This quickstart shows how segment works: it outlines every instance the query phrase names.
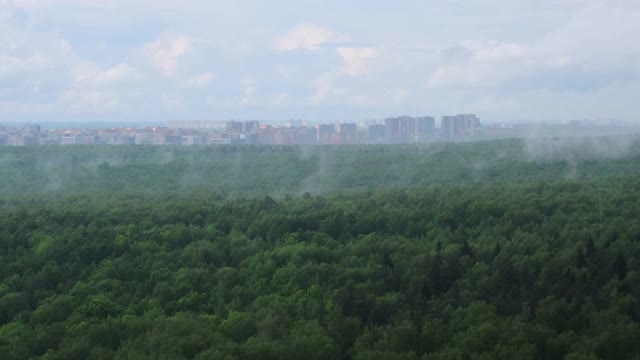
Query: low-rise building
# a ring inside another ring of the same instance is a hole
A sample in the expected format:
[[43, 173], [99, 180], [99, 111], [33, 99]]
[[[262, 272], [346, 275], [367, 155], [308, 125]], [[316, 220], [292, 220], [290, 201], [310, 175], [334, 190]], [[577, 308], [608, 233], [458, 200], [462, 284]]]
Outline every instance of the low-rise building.
[[186, 136], [182, 136], [182, 144], [185, 145], [202, 145], [206, 144], [206, 140], [204, 136], [198, 135], [188, 135]]
[[138, 145], [153, 145], [155, 136], [153, 133], [143, 132], [139, 133], [135, 133], [135, 144]]

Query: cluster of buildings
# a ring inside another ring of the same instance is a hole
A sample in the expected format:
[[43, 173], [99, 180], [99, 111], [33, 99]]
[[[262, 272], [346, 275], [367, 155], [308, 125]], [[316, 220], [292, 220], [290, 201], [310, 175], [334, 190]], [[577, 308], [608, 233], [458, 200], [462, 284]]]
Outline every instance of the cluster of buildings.
[[205, 121], [201, 120], [171, 121], [165, 126], [137, 128], [126, 127], [103, 129], [88, 129], [82, 128], [41, 130], [39, 125], [15, 126], [0, 126], [0, 145], [22, 146], [27, 145], [62, 145], [85, 144], [138, 145], [196, 145], [219, 144], [278, 145], [350, 144], [419, 143], [440, 140], [452, 140], [472, 137], [482, 134], [480, 120], [474, 114], [441, 117], [441, 126], [437, 129], [435, 117], [421, 117], [400, 116], [377, 120], [367, 120], [359, 124], [353, 123], [336, 123], [312, 125], [300, 120], [293, 120], [280, 126], [262, 124], [258, 121]]

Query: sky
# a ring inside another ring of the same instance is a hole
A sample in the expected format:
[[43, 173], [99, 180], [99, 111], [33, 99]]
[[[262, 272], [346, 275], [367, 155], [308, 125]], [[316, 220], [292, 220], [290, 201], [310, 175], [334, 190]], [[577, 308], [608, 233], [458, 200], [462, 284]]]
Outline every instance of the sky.
[[562, 121], [577, 119], [615, 118], [640, 123], [640, 45], [640, 0], [270, 0], [0, 0], [0, 122], [135, 121], [162, 121], [180, 119], [226, 120], [231, 119], [337, 121], [354, 121], [400, 115], [417, 116], [474, 113], [487, 122]]

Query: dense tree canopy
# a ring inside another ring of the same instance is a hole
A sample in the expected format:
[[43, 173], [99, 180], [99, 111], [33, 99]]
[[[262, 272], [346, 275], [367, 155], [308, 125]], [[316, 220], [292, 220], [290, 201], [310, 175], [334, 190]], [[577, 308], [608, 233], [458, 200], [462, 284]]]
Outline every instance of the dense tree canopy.
[[579, 139], [502, 140], [473, 143], [438, 143], [388, 146], [376, 145], [341, 146], [195, 146], [191, 147], [149, 146], [72, 146], [0, 147], [0, 193], [144, 192], [196, 190], [239, 193], [243, 196], [267, 193], [301, 195], [307, 192], [315, 195], [350, 189], [359, 191], [428, 186], [435, 183], [458, 184], [481, 182], [521, 181], [571, 179], [589, 179], [640, 173], [640, 140], [636, 137]]
[[[129, 359], [547, 359], [638, 359], [640, 330], [640, 186], [634, 154], [618, 159], [578, 160], [576, 169], [613, 169], [612, 173], [566, 180], [563, 169], [552, 175], [513, 176], [506, 170], [493, 181], [417, 182], [404, 188], [382, 182], [369, 189], [350, 188], [326, 194], [248, 194], [197, 187], [166, 191], [127, 191], [76, 191], [58, 192], [18, 191], [0, 196], [0, 353], [3, 359]], [[553, 161], [511, 160], [535, 174], [553, 169]], [[500, 145], [500, 143], [450, 145], [470, 154]], [[390, 146], [376, 150], [410, 158], [414, 148]], [[359, 158], [361, 149], [324, 150]], [[194, 157], [203, 152], [221, 150], [205, 148], [194, 150]], [[156, 178], [160, 190], [166, 178]], [[371, 164], [368, 175], [380, 170]]]

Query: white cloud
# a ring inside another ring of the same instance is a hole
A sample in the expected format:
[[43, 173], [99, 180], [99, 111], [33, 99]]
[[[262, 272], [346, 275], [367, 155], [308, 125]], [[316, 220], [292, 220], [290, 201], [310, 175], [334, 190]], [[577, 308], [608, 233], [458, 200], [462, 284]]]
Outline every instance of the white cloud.
[[338, 47], [337, 51], [343, 59], [344, 63], [343, 71], [348, 74], [355, 77], [361, 76], [367, 74], [372, 71], [373, 61], [380, 53], [377, 49], [370, 47]]
[[0, 26], [1, 26], [9, 22], [14, 20], [16, 11], [17, 10], [12, 1], [2, 0], [0, 0]]
[[623, 0], [599, 1], [593, 0], [578, 11], [562, 26], [542, 38], [538, 44], [547, 56], [558, 56], [558, 54], [569, 56], [576, 62], [590, 69], [602, 69], [609, 70], [616, 67], [632, 66], [640, 62], [640, 48], [632, 42], [640, 31], [640, 2]]
[[35, 71], [46, 68], [51, 65], [49, 59], [40, 53], [36, 53], [22, 57], [4, 54], [0, 54], [0, 78], [11, 74]]
[[165, 108], [168, 109], [173, 110], [181, 108], [184, 104], [184, 100], [180, 97], [167, 95], [168, 94], [163, 94], [161, 98], [162, 103]]
[[286, 79], [290, 79], [294, 77], [295, 73], [295, 69], [294, 71], [290, 66], [282, 64], [278, 64], [275, 69], [276, 74]]
[[48, 117], [55, 113], [60, 111], [59, 105], [52, 103], [45, 103], [35, 100], [27, 100], [23, 101], [7, 100], [0, 98], [0, 113], [4, 113], [19, 114], [29, 116], [33, 116], [33, 114], [46, 114]]
[[11, 1], [0, 0], [0, 77], [15, 75], [25, 76], [56, 67], [64, 67], [74, 60], [71, 46], [69, 42], [53, 34], [32, 30], [20, 15], [18, 10]]
[[316, 104], [323, 103], [346, 94], [346, 89], [336, 86], [336, 81], [337, 77], [334, 73], [330, 72], [325, 72], [316, 77], [313, 81], [312, 86], [314, 93], [309, 99], [312, 103]]
[[251, 96], [255, 94], [257, 90], [257, 83], [258, 83], [257, 79], [256, 79], [252, 77], [245, 77], [241, 80], [241, 84], [245, 87], [243, 92], [245, 97], [247, 97]]
[[496, 84], [499, 79], [497, 75], [493, 73], [494, 69], [493, 67], [483, 66], [440, 65], [431, 76], [427, 83], [429, 87], [433, 88], [440, 87], [488, 87]]
[[67, 108], [77, 113], [86, 112], [112, 111], [124, 108], [128, 105], [127, 101], [135, 92], [135, 88], [131, 85], [144, 76], [137, 69], [126, 63], [121, 63], [108, 67], [76, 58], [74, 64], [70, 70], [71, 80], [66, 89], [60, 93], [58, 98], [61, 107]]
[[190, 78], [182, 82], [181, 86], [187, 88], [199, 88], [206, 87], [216, 78], [216, 74], [212, 72], [205, 72], [201, 74]]
[[[640, 48], [633, 43], [640, 30], [640, 0], [572, 0], [550, 1], [514, 0], [487, 0], [485, 5], [472, 4], [462, 7], [446, 2], [369, 3], [366, 19], [359, 17], [361, 5], [334, 1], [276, 4], [254, 1], [236, 3], [195, 0], [186, 7], [173, 0], [159, 0], [152, 7], [144, 0], [0, 0], [0, 80], [3, 86], [1, 115], [10, 117], [7, 111], [28, 115], [28, 109], [53, 109], [51, 119], [62, 119], [69, 108], [98, 112], [104, 102], [123, 117], [138, 115], [162, 116], [171, 100], [162, 94], [182, 94], [183, 107], [173, 107], [176, 116], [183, 113], [185, 117], [211, 114], [202, 97], [219, 96], [220, 115], [241, 117], [248, 113], [265, 116], [296, 115], [303, 105], [318, 104], [305, 115], [314, 118], [402, 113], [437, 114], [466, 111], [478, 112], [482, 118], [519, 118], [565, 114], [637, 115], [636, 101], [640, 66]], [[282, 19], [310, 19], [296, 25], [281, 32]], [[439, 21], [425, 22], [423, 14], [427, 12]], [[240, 80], [247, 73], [256, 78]]]
[[457, 57], [451, 61], [447, 61], [450, 57], [449, 51], [445, 51], [443, 61], [430, 76], [428, 87], [493, 87], [504, 81], [529, 70], [539, 59], [533, 52], [531, 46], [524, 44], [499, 42], [494, 40], [482, 42], [465, 42], [457, 46], [458, 52], [466, 53], [465, 59]]
[[479, 45], [471, 55], [471, 61], [481, 63], [493, 63], [505, 61], [520, 60], [524, 59], [529, 53], [529, 49], [526, 45], [514, 43], [505, 43], [496, 41], [492, 41], [488, 43]]
[[87, 110], [92, 111], [107, 110], [117, 108], [121, 105], [119, 98], [116, 94], [99, 90], [90, 90], [82, 89], [84, 90], [71, 89], [63, 92], [60, 97], [60, 100], [68, 105], [73, 111], [85, 111]]
[[84, 86], [96, 86], [109, 85], [133, 79], [137, 76], [137, 70], [130, 65], [125, 63], [121, 63], [107, 69], [95, 64], [87, 64], [81, 65], [74, 69], [74, 81], [77, 85]]
[[148, 56], [153, 66], [163, 71], [164, 75], [170, 78], [175, 77], [179, 59], [185, 55], [188, 54], [192, 47], [193, 39], [187, 36], [176, 36], [173, 37], [161, 39], [145, 44], [143, 50], [146, 56]]
[[521, 82], [525, 79], [534, 86], [551, 86], [562, 87], [571, 86], [571, 81], [559, 75], [563, 73], [574, 74], [578, 83], [582, 82], [592, 87], [589, 77], [596, 77], [601, 85], [616, 81], [620, 73], [633, 72], [640, 76], [640, 48], [629, 43], [640, 30], [640, 7], [624, 0], [611, 1], [588, 0], [564, 22], [560, 26], [533, 40], [518, 42], [505, 42], [496, 40], [482, 41], [464, 41], [454, 47], [457, 54], [466, 54], [452, 58], [447, 50], [438, 66], [434, 69], [427, 83], [429, 87], [488, 88], [499, 88], [508, 83]]
[[253, 107], [259, 105], [266, 105], [261, 103], [257, 100], [259, 99], [244, 96], [240, 97], [222, 98], [212, 97], [208, 97], [204, 103], [209, 107], [218, 109], [233, 110], [244, 109], [249, 107]]
[[116, 1], [112, 0], [94, 0], [90, 1], [82, 0], [8, 0], [18, 6], [29, 10], [44, 9], [60, 6], [88, 8], [101, 9], [109, 6], [115, 4]]
[[369, 97], [364, 95], [353, 95], [348, 97], [348, 103], [357, 106], [371, 105], [371, 101]]
[[290, 102], [291, 98], [288, 93], [281, 93], [277, 95], [272, 97], [271, 98], [268, 102], [268, 105], [272, 107], [280, 107], [285, 105]]
[[388, 90], [383, 94], [384, 100], [389, 100], [394, 103], [399, 103], [406, 99], [409, 94], [409, 91], [405, 89], [393, 88]]
[[285, 35], [279, 38], [275, 44], [275, 49], [281, 51], [289, 51], [299, 49], [312, 50], [316, 50], [321, 46], [325, 44], [332, 43], [348, 42], [351, 40], [349, 36], [337, 33], [325, 27], [320, 26], [308, 23], [301, 23], [294, 27]]

